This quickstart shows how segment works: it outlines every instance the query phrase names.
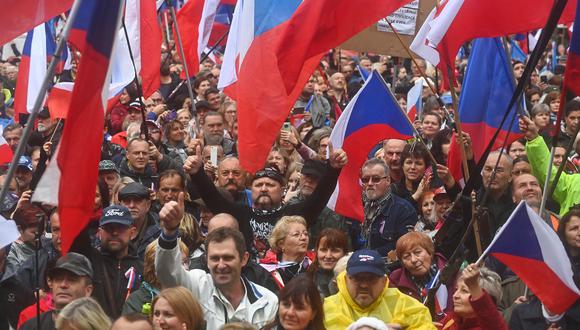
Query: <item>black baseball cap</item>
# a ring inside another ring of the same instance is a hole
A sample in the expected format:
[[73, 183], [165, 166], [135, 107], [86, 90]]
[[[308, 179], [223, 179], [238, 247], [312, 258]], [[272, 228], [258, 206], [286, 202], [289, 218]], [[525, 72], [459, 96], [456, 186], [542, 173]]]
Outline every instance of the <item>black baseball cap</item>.
[[132, 182], [130, 183], [120, 190], [118, 196], [119, 200], [124, 200], [130, 197], [135, 197], [143, 199], [148, 199], [150, 196], [149, 190], [146, 187], [139, 183], [136, 182]]
[[301, 174], [310, 176], [314, 178], [319, 179], [326, 173], [326, 167], [323, 162], [315, 160], [306, 160], [301, 170]]
[[79, 276], [86, 276], [92, 279], [93, 275], [93, 269], [91, 263], [88, 258], [81, 254], [70, 252], [65, 255], [60, 257], [57, 261], [55, 265], [50, 271], [48, 275], [49, 277], [53, 275], [56, 271], [61, 270], [65, 270]]

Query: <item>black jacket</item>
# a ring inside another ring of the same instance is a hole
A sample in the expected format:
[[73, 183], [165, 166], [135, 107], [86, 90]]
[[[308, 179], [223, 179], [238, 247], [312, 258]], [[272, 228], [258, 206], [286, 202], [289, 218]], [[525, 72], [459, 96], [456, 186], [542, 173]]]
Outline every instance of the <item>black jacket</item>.
[[395, 249], [396, 242], [399, 238], [413, 229], [418, 219], [415, 208], [409, 202], [394, 194], [392, 194], [375, 218], [371, 220], [369, 237], [364, 237], [366, 241], [366, 248], [375, 250], [384, 257], [388, 252]]
[[93, 291], [92, 295], [111, 319], [116, 319], [121, 315], [121, 311], [128, 294], [127, 284], [129, 280], [125, 277], [125, 273], [133, 266], [135, 270], [135, 281], [132, 287], [132, 292], [138, 290], [141, 284], [143, 268], [143, 263], [137, 255], [131, 254], [119, 260], [115, 257], [105, 252], [102, 252], [90, 246], [90, 240], [87, 226], [75, 240], [71, 248], [71, 252], [76, 252], [85, 255], [91, 262], [93, 269]]
[[170, 169], [174, 169], [181, 172], [182, 170], [178, 163], [177, 163], [170, 158], [165, 155], [162, 160], [157, 163], [157, 171], [155, 174], [149, 165], [146, 166], [144, 173], [140, 173], [136, 172], [129, 167], [127, 159], [125, 157], [121, 162], [119, 167], [120, 169], [120, 176], [124, 178], [126, 176], [132, 178], [136, 182], [140, 183], [147, 188], [151, 188], [153, 183], [156, 187], [157, 185], [158, 174]]
[[[509, 328], [512, 330], [520, 330], [518, 329], [527, 330], [543, 330], [549, 327], [550, 323], [545, 320], [542, 314], [541, 303], [535, 296], [530, 301], [516, 306], [513, 310], [509, 324]], [[580, 302], [577, 301], [556, 324], [560, 327], [561, 330], [574, 329], [580, 329]]]

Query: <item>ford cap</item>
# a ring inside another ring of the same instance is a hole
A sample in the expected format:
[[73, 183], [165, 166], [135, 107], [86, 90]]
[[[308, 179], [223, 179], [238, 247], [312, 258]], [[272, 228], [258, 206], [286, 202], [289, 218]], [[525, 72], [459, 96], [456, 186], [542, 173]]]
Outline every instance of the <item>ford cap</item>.
[[379, 276], [386, 276], [386, 270], [385, 272], [386, 265], [382, 257], [374, 250], [369, 250], [365, 249], [354, 252], [347, 262], [347, 275], [352, 276], [362, 273], [371, 273], [375, 274]]
[[128, 208], [124, 206], [120, 205], [111, 205], [103, 210], [103, 213], [100, 220], [99, 226], [101, 226], [112, 223], [116, 223], [128, 226], [133, 226], [133, 220], [130, 212]]

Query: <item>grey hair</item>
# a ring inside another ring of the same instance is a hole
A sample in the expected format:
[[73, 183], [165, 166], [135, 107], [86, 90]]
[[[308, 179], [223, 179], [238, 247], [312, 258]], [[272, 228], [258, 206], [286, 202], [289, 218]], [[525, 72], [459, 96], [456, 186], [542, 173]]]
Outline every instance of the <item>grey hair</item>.
[[368, 159], [363, 165], [361, 168], [361, 174], [364, 169], [367, 168], [377, 165], [378, 165], [382, 166], [384, 170], [385, 176], [390, 176], [390, 170], [388, 166], [383, 159], [374, 157], [376, 158], [374, 158]]

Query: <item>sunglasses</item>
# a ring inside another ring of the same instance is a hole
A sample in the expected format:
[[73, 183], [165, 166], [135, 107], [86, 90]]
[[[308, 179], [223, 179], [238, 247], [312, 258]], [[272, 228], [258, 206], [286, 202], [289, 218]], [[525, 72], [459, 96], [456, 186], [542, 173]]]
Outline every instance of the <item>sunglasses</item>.
[[360, 178], [361, 182], [364, 184], [368, 184], [369, 182], [374, 183], [378, 183], [382, 181], [382, 180], [387, 178], [387, 176], [380, 177], [376, 177], [374, 176], [372, 177], [364, 177]]

